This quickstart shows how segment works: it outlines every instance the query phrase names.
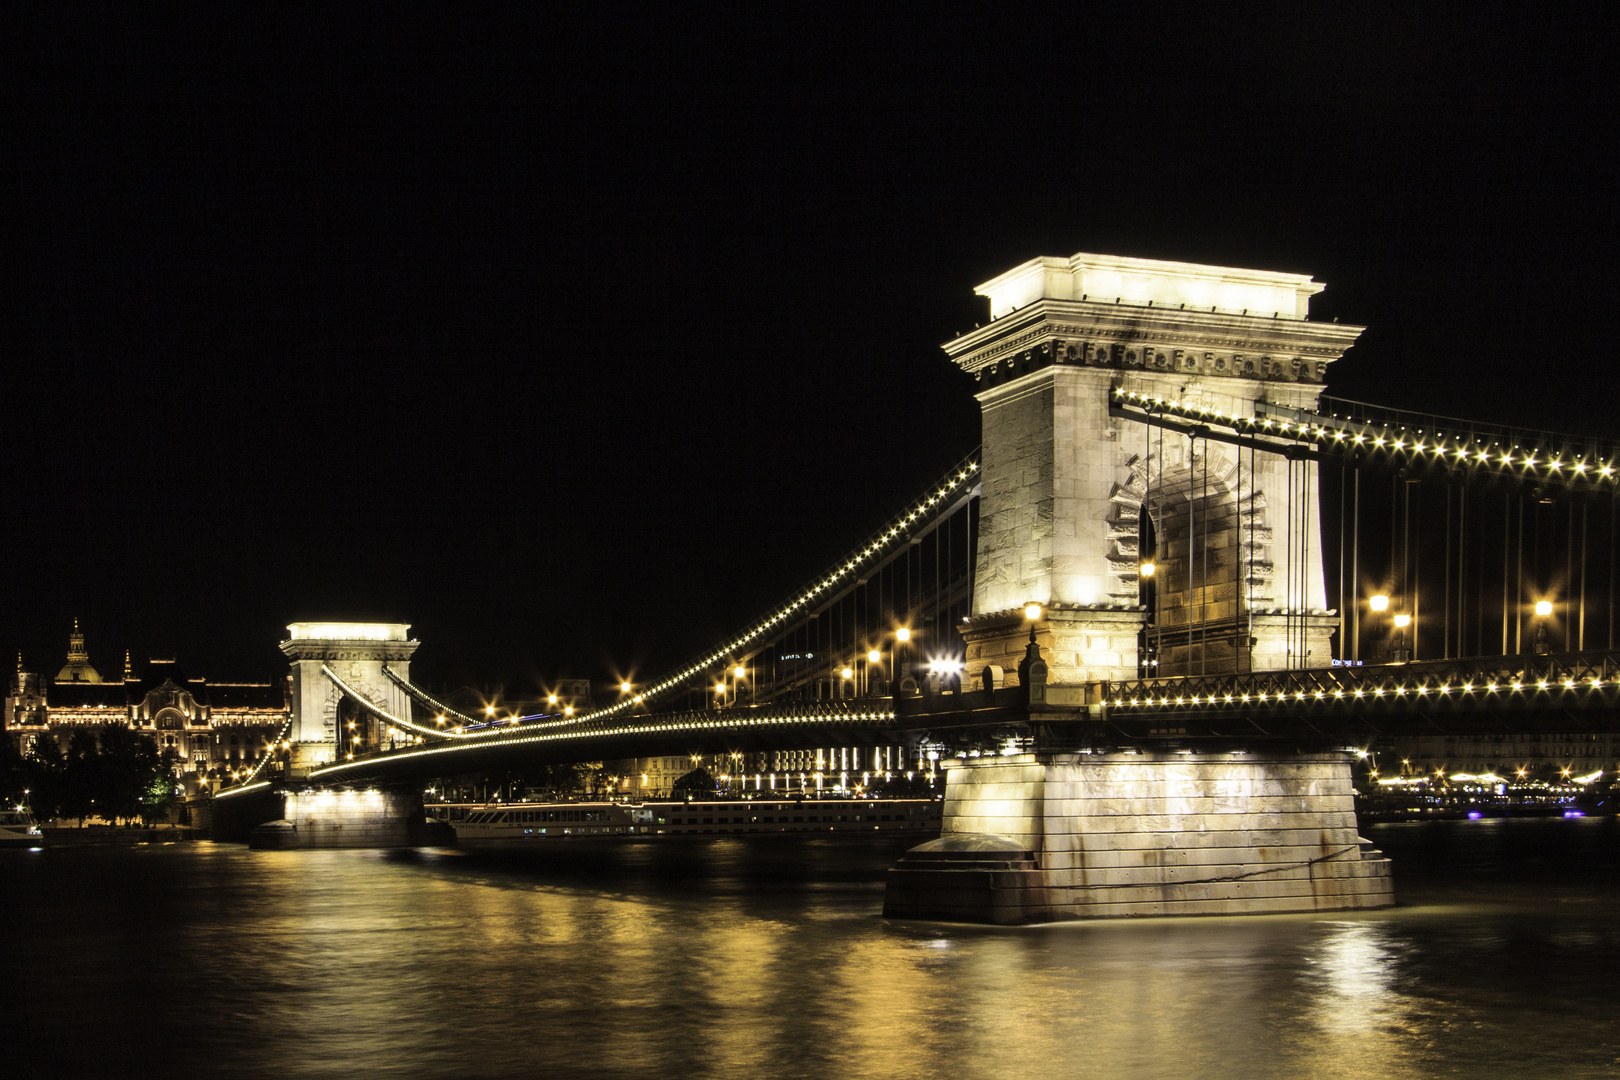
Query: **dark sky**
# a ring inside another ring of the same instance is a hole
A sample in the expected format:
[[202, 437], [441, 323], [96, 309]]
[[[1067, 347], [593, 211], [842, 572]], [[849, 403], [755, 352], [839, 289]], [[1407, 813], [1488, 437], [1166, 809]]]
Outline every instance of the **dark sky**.
[[1612, 18], [1488, 6], [992, 5], [946, 18], [946, 6], [764, 5], [744, 20], [691, 6], [37, 5], [0, 11], [3, 106], [4, 589], [0, 646], [54, 673], [76, 616], [104, 673], [117, 672], [125, 648], [216, 678], [266, 678], [284, 669], [275, 645], [294, 618], [390, 619], [414, 623], [420, 674], [431, 681], [524, 684], [552, 675], [656, 674], [759, 612], [868, 532], [977, 443], [977, 405], [937, 346], [985, 314], [971, 286], [1033, 256], [1092, 251], [1311, 273], [1329, 284], [1312, 314], [1371, 327], [1330, 380], [1339, 396], [1563, 430], [1616, 432], [1616, 70]]

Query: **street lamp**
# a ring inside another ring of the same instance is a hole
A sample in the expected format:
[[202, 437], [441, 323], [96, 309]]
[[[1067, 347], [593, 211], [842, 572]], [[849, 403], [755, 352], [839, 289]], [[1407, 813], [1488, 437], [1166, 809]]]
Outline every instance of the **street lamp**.
[[910, 676], [909, 650], [908, 646], [911, 636], [910, 628], [902, 626], [895, 630], [896, 643], [894, 652], [893, 671], [893, 691], [897, 694], [901, 692], [904, 683]]
[[1387, 610], [1389, 605], [1389, 597], [1384, 594], [1376, 594], [1369, 599], [1369, 606], [1372, 611], [1381, 613]]
[[1550, 651], [1547, 638], [1547, 625], [1546, 620], [1552, 613], [1552, 601], [1544, 599], [1536, 602], [1533, 609], [1536, 617], [1536, 631], [1534, 641], [1534, 650], [1537, 655], [1545, 655]]
[[1408, 655], [1408, 650], [1406, 646], [1406, 631], [1413, 621], [1409, 613], [1398, 613], [1393, 616], [1393, 624], [1395, 628], [1395, 636], [1393, 644], [1394, 654], [1392, 658], [1395, 663], [1403, 663], [1407, 661]]

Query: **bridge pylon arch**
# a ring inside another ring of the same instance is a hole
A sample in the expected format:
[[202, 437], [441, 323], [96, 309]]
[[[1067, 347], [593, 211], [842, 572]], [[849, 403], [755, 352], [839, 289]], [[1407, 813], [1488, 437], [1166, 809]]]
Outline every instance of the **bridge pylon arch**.
[[[1327, 609], [1315, 462], [1276, 454], [1224, 452], [1216, 471], [1213, 445], [1114, 415], [1109, 404], [1117, 389], [1247, 416], [1261, 400], [1308, 410], [1317, 404], [1328, 365], [1352, 345], [1363, 328], [1307, 321], [1308, 298], [1324, 287], [1303, 275], [1083, 254], [1064, 259], [1036, 258], [976, 288], [991, 301], [991, 322], [943, 346], [950, 358], [975, 378], [983, 417], [982, 488], [973, 611], [963, 630], [972, 672], [993, 665], [1013, 673], [1028, 641], [1022, 610], [1029, 601], [1044, 605], [1036, 636], [1048, 664], [1049, 703], [1083, 705], [1089, 683], [1138, 677], [1149, 625], [1162, 634], [1171, 615], [1179, 667], [1196, 674], [1196, 658], [1209, 673], [1211, 639], [1227, 642], [1219, 662], [1231, 671], [1328, 665], [1337, 615]], [[1131, 508], [1148, 503], [1166, 513], [1161, 536], [1184, 552], [1190, 536], [1177, 537], [1172, 497], [1187, 498], [1194, 464], [1231, 493], [1232, 590], [1207, 585], [1198, 616], [1145, 609], [1130, 560]]]
[[290, 778], [305, 776], [311, 769], [332, 764], [348, 752], [342, 704], [343, 692], [322, 669], [329, 666], [349, 687], [391, 715], [409, 718], [411, 702], [403, 689], [383, 672], [386, 665], [408, 682], [409, 660], [420, 643], [408, 638], [409, 624], [385, 623], [296, 622], [288, 625], [289, 638], [279, 646], [292, 664], [292, 706]]

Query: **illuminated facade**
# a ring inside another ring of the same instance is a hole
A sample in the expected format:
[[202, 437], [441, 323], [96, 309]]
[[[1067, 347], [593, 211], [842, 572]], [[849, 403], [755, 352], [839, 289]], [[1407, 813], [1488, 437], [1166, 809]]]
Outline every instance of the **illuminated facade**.
[[226, 683], [188, 677], [173, 660], [149, 660], [138, 677], [127, 655], [122, 678], [105, 680], [91, 664], [76, 622], [66, 663], [54, 681], [24, 670], [21, 661], [5, 700], [4, 733], [24, 755], [33, 751], [47, 738], [65, 752], [74, 730], [120, 723], [152, 738], [159, 749], [175, 753], [177, 773], [184, 777], [226, 779], [262, 758], [286, 723], [289, 712], [287, 682]]

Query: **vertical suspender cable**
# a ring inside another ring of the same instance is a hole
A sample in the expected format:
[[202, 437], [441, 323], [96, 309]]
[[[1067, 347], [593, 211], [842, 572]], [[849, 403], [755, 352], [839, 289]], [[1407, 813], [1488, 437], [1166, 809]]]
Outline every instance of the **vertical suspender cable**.
[[1612, 651], [1615, 647], [1615, 598], [1616, 552], [1620, 545], [1620, 515], [1620, 494], [1611, 493], [1611, 526], [1608, 538], [1608, 546], [1610, 553], [1608, 580], [1607, 615], [1608, 619], [1607, 648]]
[[1196, 521], [1196, 510], [1192, 480], [1193, 471], [1196, 466], [1195, 436], [1189, 434], [1189, 452], [1187, 494], [1188, 522], [1187, 531], [1187, 593], [1184, 611], [1184, 624], [1187, 642], [1185, 654], [1187, 658], [1183, 674], [1191, 674], [1192, 626], [1192, 607], [1194, 595], [1194, 557]]
[[[1411, 570], [1410, 574], [1412, 603], [1411, 644], [1409, 659], [1414, 661], [1419, 659], [1419, 647], [1421, 624], [1421, 539], [1422, 533], [1420, 528], [1411, 546]], [[1422, 512], [1422, 492], [1420, 488], [1419, 493], [1418, 510], [1420, 517]], [[1409, 481], [1407, 485], [1408, 509], [1410, 508], [1410, 491], [1413, 483]], [[1410, 521], [1407, 532], [1411, 533]]]
[[[1392, 474], [1390, 493], [1390, 550], [1385, 579], [1390, 593], [1397, 593], [1396, 587], [1401, 583], [1397, 558], [1400, 519], [1398, 494], [1400, 479], [1398, 475]], [[1404, 604], [1406, 597], [1398, 594], [1392, 598], [1395, 603]]]
[[[1155, 587], [1155, 616], [1154, 620], [1156, 643], [1154, 649], [1154, 675], [1161, 675], [1164, 669], [1163, 656], [1164, 633], [1161, 615], [1163, 606], [1157, 602], [1159, 589]], [[1163, 517], [1162, 507], [1164, 496], [1163, 426], [1161, 422], [1158, 438], [1159, 484], [1158, 483], [1160, 511], [1155, 520], [1156, 526], [1154, 530], [1155, 545], [1155, 562], [1158, 562], [1158, 552], [1161, 545], [1157, 525]]]
[[1299, 520], [1300, 506], [1299, 494], [1298, 461], [1291, 455], [1288, 460], [1289, 494], [1288, 528], [1289, 538], [1287, 561], [1287, 585], [1284, 604], [1288, 665], [1290, 669], [1303, 666], [1302, 657], [1298, 651], [1298, 627], [1294, 612], [1299, 601], [1298, 584], [1299, 579], [1298, 556], [1302, 533]]
[[1568, 594], [1574, 583], [1573, 567], [1575, 522], [1575, 506], [1572, 500], [1568, 506], [1566, 537], [1566, 571], [1564, 582], [1565, 603], [1564, 608], [1564, 651], [1570, 651], [1573, 640], [1573, 628], [1569, 613]]
[[1467, 518], [1466, 507], [1467, 485], [1464, 481], [1459, 487], [1458, 567], [1457, 585], [1458, 589], [1457, 622], [1458, 626], [1457, 641], [1457, 652], [1459, 656], [1465, 655], [1467, 648], [1465, 640], [1467, 623], [1466, 613], [1467, 543]]
[[1360, 661], [1359, 592], [1359, 491], [1360, 483], [1359, 458], [1352, 458], [1354, 488], [1352, 506], [1352, 524], [1351, 532], [1352, 554], [1350, 599], [1352, 660]]
[[1584, 652], [1584, 629], [1586, 618], [1587, 548], [1588, 522], [1588, 504], [1583, 501], [1581, 509], [1579, 602], [1578, 609], [1578, 624], [1576, 642], [1576, 650]]
[[[1410, 484], [1398, 477], [1397, 481], [1400, 485], [1401, 507], [1401, 589], [1400, 604], [1410, 610], [1414, 602], [1411, 566], [1411, 534], [1410, 521], [1411, 513]], [[1417, 631], [1415, 613], [1411, 633], [1413, 646], [1415, 644]]]
[[1296, 626], [1296, 661], [1298, 668], [1308, 667], [1309, 649], [1307, 634], [1307, 613], [1309, 609], [1310, 555], [1308, 540], [1311, 505], [1310, 490], [1310, 462], [1303, 457], [1298, 465], [1299, 520], [1300, 524], [1299, 535], [1296, 545], [1296, 557], [1298, 561], [1297, 579]]
[[1522, 654], [1523, 619], [1522, 614], [1524, 587], [1523, 547], [1524, 543], [1524, 507], [1523, 498], [1521, 494], [1518, 507], [1518, 538], [1516, 558], [1516, 583], [1514, 596], [1515, 636], [1515, 654]]
[[1299, 622], [1294, 613], [1301, 600], [1299, 591], [1300, 573], [1299, 569], [1303, 530], [1300, 520], [1301, 511], [1299, 462], [1291, 457], [1289, 463], [1289, 525], [1290, 541], [1288, 569], [1289, 586], [1285, 603], [1289, 664], [1290, 668], [1303, 667], [1303, 656], [1299, 646]]
[[1443, 616], [1442, 623], [1443, 633], [1441, 659], [1448, 659], [1451, 655], [1451, 508], [1450, 498], [1451, 488], [1448, 482], [1444, 489], [1446, 512], [1443, 570]]
[[1209, 560], [1209, 529], [1210, 507], [1208, 500], [1208, 439], [1207, 432], [1204, 441], [1204, 455], [1202, 461], [1201, 499], [1204, 507], [1203, 523], [1204, 533], [1202, 547], [1202, 592], [1200, 596], [1200, 675], [1207, 674], [1208, 622]]
[[[1238, 673], [1240, 615], [1243, 593], [1244, 564], [1247, 550], [1244, 543], [1244, 506], [1245, 490], [1243, 478], [1243, 444], [1239, 443], [1236, 451], [1237, 465], [1236, 491], [1234, 501], [1235, 520], [1233, 529], [1234, 567], [1231, 634], [1232, 674]], [[1249, 491], [1252, 498], [1252, 476]]]
[[1511, 495], [1504, 493], [1504, 530], [1502, 588], [1502, 640], [1501, 651], [1504, 656], [1508, 653], [1509, 633], [1508, 621], [1509, 609], [1509, 592], [1511, 544]]
[[1254, 566], [1256, 531], [1255, 519], [1257, 511], [1256, 447], [1251, 441], [1250, 452], [1250, 541], [1248, 546], [1246, 582], [1247, 590], [1247, 620], [1244, 644], [1245, 671], [1253, 671], [1254, 618], [1254, 592], [1255, 570]]

